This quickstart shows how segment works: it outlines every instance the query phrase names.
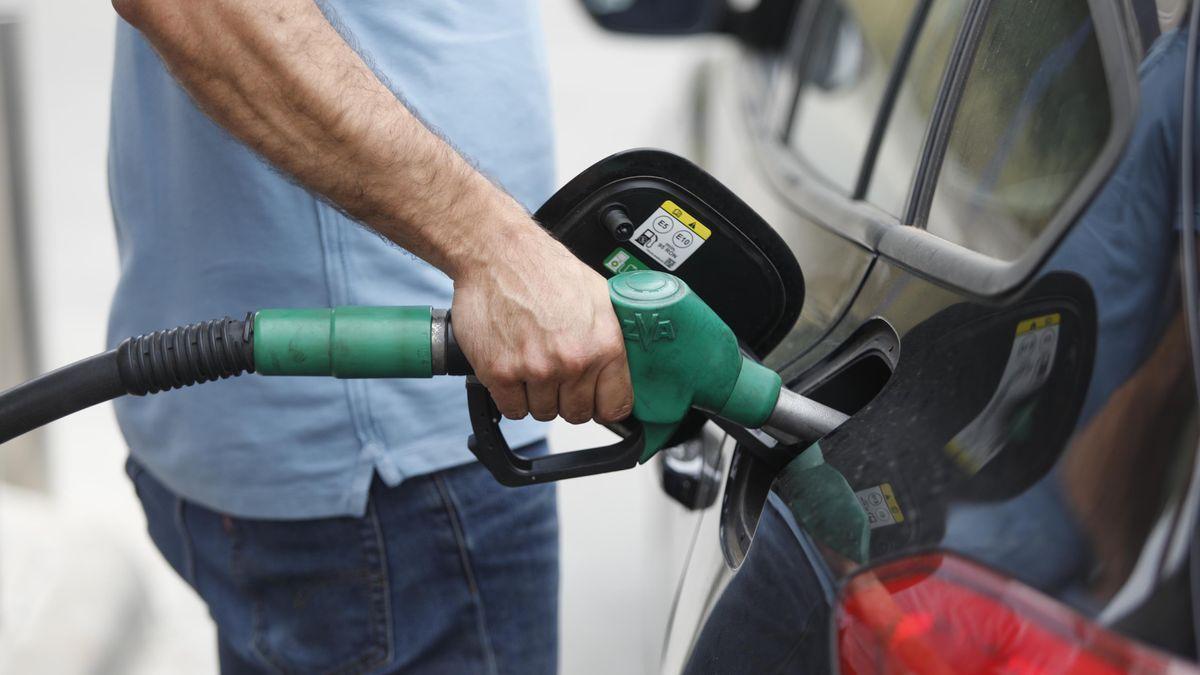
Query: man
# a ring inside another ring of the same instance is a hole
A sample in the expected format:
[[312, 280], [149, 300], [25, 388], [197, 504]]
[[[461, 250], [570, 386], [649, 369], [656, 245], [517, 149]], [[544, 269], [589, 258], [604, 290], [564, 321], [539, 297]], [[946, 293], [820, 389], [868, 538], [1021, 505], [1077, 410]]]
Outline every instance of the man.
[[[613, 421], [628, 415], [633, 400], [623, 346], [604, 281], [543, 232], [526, 211], [548, 196], [552, 181], [547, 89], [534, 0], [328, 0], [113, 0], [119, 14], [109, 178], [123, 266], [110, 320], [110, 339], [201, 318], [265, 307], [451, 303], [461, 347], [506, 417]], [[497, 486], [466, 452], [467, 420], [461, 383], [262, 379], [218, 384], [118, 405], [118, 417], [131, 449], [130, 472], [146, 510], [150, 533], [168, 560], [205, 600], [217, 625], [221, 665], [224, 672], [551, 672], [556, 663], [557, 529], [553, 488], [510, 490]], [[536, 424], [508, 427], [512, 445], [544, 443]], [[458, 145], [461, 155], [421, 120]]]

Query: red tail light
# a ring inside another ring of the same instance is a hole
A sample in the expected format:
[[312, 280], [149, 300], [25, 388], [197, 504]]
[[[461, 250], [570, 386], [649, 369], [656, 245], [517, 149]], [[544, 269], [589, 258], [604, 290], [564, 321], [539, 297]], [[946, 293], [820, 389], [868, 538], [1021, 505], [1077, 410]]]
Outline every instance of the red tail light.
[[934, 554], [911, 557], [868, 570], [851, 579], [842, 590], [836, 617], [839, 663], [844, 674], [895, 673], [950, 674], [973, 673], [1037, 674], [1200, 673], [1194, 666], [1140, 645], [1096, 625], [1069, 608], [1019, 582], [1001, 576], [981, 566], [951, 555]]

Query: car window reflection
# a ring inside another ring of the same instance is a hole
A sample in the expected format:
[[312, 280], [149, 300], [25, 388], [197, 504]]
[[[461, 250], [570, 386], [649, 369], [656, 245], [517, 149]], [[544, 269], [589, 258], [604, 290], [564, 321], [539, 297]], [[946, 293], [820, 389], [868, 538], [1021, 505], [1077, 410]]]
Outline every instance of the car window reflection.
[[789, 134], [789, 145], [821, 175], [847, 194], [853, 191], [891, 68], [917, 0], [893, 0], [884, 4], [865, 0], [826, 0], [816, 11], [808, 34], [811, 44], [807, 46], [793, 124]]
[[1087, 0], [1064, 0], [1048, 3], [1031, 0], [1001, 0], [991, 3], [981, 41], [968, 72], [939, 174], [927, 225], [929, 231], [979, 252], [1007, 260], [1016, 259], [1040, 233], [1087, 172], [1105, 144], [1110, 130], [1107, 82]]
[[[1035, 281], [1023, 294], [997, 303], [943, 302], [928, 283], [889, 270], [893, 282], [863, 312], [888, 318], [894, 308], [926, 313], [903, 332], [897, 369], [879, 396], [821, 444], [828, 461], [859, 496], [871, 488], [894, 499], [897, 515], [870, 531], [870, 561], [933, 547], [960, 552], [1109, 624], [1156, 600], [1151, 593], [1174, 572], [1164, 555], [1189, 491], [1197, 439], [1197, 418], [1177, 272], [1179, 120], [1186, 34], [1177, 30], [1159, 37], [1141, 65], [1139, 115], [1122, 160]], [[688, 672], [803, 672], [829, 659], [829, 579], [844, 578], [860, 566], [811, 531], [804, 532], [779, 495], [772, 495], [743, 564], [715, 597], [689, 663]], [[1056, 178], [1079, 170], [1054, 158], [1053, 148], [1090, 147], [1095, 120], [1070, 131], [1092, 93], [1055, 98], [1062, 121], [1033, 105], [1032, 112], [1021, 112], [1028, 87], [1014, 89], [988, 113], [977, 103], [968, 104], [969, 118], [994, 113], [995, 119], [963, 134], [951, 171], [964, 180], [953, 209], [973, 210], [984, 234], [973, 243], [999, 254], [1016, 252], [1061, 195]], [[1173, 625], [1148, 624], [1136, 636], [1168, 649], [1191, 649], [1190, 625], [1175, 620]], [[1049, 52], [1069, 44], [1088, 21], [1063, 9], [1059, 43], [1043, 45]], [[1009, 242], [994, 214], [1013, 219], [1016, 237]], [[1010, 128], [1032, 129], [1028, 138], [999, 142]], [[1013, 126], [1020, 115], [1051, 118], [1041, 127], [1031, 121]], [[1023, 77], [1034, 77], [1048, 57], [1044, 51]]]

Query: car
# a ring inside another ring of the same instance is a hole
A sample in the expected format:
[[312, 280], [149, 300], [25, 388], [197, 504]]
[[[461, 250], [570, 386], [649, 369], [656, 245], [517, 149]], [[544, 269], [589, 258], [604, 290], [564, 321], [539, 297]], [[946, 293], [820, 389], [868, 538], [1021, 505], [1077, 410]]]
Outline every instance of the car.
[[[710, 423], [698, 438], [665, 451], [659, 466], [664, 490], [687, 510], [693, 544], [676, 588], [663, 645], [663, 673], [879, 672], [1195, 672], [1200, 493], [1194, 343], [1186, 328], [1200, 308], [1186, 299], [1196, 276], [1186, 254], [1179, 162], [1187, 31], [1161, 33], [1154, 1], [1116, 0], [764, 0], [748, 9], [720, 0], [585, 0], [586, 11], [606, 30], [662, 36], [721, 32], [740, 45], [736, 54], [699, 65], [691, 157], [750, 204], [785, 241], [803, 270], [805, 303], [792, 329], [763, 358], [792, 389], [851, 416], [815, 446], [827, 469], [818, 479], [795, 461], [782, 467]], [[852, 526], [861, 515], [869, 528], [860, 536]]]

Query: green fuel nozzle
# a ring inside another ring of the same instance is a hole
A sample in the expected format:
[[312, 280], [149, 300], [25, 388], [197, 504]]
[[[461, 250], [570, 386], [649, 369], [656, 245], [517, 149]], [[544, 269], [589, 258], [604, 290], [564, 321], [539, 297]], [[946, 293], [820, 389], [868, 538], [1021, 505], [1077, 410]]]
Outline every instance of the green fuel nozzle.
[[862, 564], [868, 560], [870, 549], [870, 522], [853, 489], [838, 470], [826, 462], [819, 444], [815, 442], [786, 465], [780, 473], [777, 483], [777, 491], [797, 521], [818, 542], [850, 560]]
[[691, 410], [699, 410], [742, 428], [759, 429], [791, 445], [811, 443], [841, 423], [846, 416], [783, 388], [778, 374], [742, 353], [733, 330], [681, 280], [667, 273], [644, 270], [619, 274], [609, 281], [612, 304], [623, 331], [634, 392], [632, 418], [614, 426], [622, 440], [611, 446], [525, 459], [509, 448], [500, 430], [500, 416], [486, 388], [470, 374], [470, 366], [458, 348], [449, 312], [425, 307], [345, 307], [318, 309], [264, 309], [243, 321], [225, 318], [128, 338], [111, 351], [54, 372], [0, 394], [0, 443], [74, 411], [123, 395], [147, 395], [253, 372], [269, 376], [330, 376], [342, 378], [428, 378], [438, 374], [467, 375], [468, 413], [474, 433], [467, 444], [500, 482], [519, 485], [624, 469], [649, 459], [665, 445]]
[[[609, 280], [610, 296], [623, 332], [634, 390], [633, 416], [645, 429], [638, 461], [645, 462], [664, 445], [690, 410], [697, 409], [748, 428], [766, 427], [787, 439], [822, 435], [845, 418], [838, 413], [783, 389], [779, 374], [743, 354], [734, 333], [722, 319], [679, 278], [656, 270], [621, 273]], [[259, 311], [253, 318], [253, 354], [257, 372], [264, 375], [302, 375], [347, 378], [424, 378], [452, 372], [447, 363], [464, 362], [454, 343], [448, 313], [427, 307], [343, 307], [328, 309], [271, 309]]]
[[645, 448], [640, 460], [644, 462], [662, 447], [691, 409], [696, 408], [750, 428], [763, 427], [777, 406], [782, 386], [779, 374], [742, 354], [735, 333], [683, 281], [671, 275], [653, 271], [637, 271], [617, 275], [610, 280], [610, 297], [622, 328], [634, 390], [633, 414], [646, 428]]

